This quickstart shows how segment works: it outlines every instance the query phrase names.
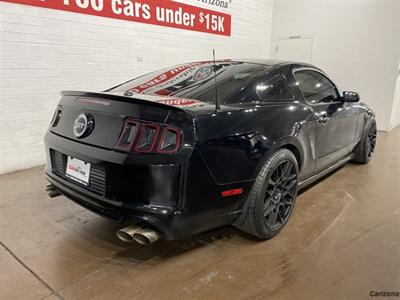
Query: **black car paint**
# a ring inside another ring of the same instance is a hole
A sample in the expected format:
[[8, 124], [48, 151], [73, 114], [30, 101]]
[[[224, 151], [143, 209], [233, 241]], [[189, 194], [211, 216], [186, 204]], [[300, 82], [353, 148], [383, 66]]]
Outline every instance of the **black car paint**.
[[[319, 71], [315, 66], [288, 62], [255, 61], [272, 66], [266, 77], [284, 73], [293, 97], [277, 102], [256, 101], [249, 103], [223, 104], [218, 112], [213, 104], [203, 103], [188, 109], [152, 102], [153, 96], [131, 93], [114, 93], [109, 91], [104, 93], [65, 92], [59, 104], [60, 116], [55, 127], [50, 127], [45, 137], [47, 157], [46, 177], [60, 192], [81, 205], [99, 214], [118, 221], [141, 221], [159, 230], [169, 239], [174, 239], [233, 223], [239, 216], [258, 172], [268, 157], [280, 148], [287, 148], [295, 154], [299, 164], [299, 181], [304, 183], [338, 162], [349, 156], [360, 140], [367, 121], [374, 115], [365, 104], [339, 101], [335, 103], [311, 105], [306, 103], [293, 75], [293, 71], [299, 68], [309, 68]], [[177, 126], [183, 131], [184, 140], [181, 150], [174, 155], [125, 153], [119, 152], [115, 148], [126, 117]], [[52, 150], [103, 167], [106, 171], [106, 192], [102, 196], [55, 173], [50, 154]], [[81, 112], [90, 113], [96, 121], [93, 133], [84, 139], [74, 137], [72, 130], [74, 120]], [[221, 192], [238, 188], [244, 189], [241, 194], [223, 198]], [[82, 97], [104, 101], [104, 104], [76, 101]]]

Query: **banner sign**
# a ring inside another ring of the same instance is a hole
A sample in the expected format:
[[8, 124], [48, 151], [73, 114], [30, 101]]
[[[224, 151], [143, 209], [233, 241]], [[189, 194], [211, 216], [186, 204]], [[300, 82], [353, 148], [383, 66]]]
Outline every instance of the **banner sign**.
[[0, 0], [0, 1], [66, 11], [110, 18], [150, 24], [208, 33], [227, 36], [231, 36], [231, 15], [216, 11], [176, 2], [169, 0]]

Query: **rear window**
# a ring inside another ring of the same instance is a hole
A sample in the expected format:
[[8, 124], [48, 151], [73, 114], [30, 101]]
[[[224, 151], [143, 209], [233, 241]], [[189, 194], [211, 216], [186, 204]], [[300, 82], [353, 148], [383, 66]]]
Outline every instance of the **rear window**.
[[[216, 97], [215, 93], [214, 66], [212, 62], [196, 62], [177, 66], [157, 71], [135, 79], [109, 90], [116, 92], [129, 92], [157, 95], [171, 96], [197, 100], [214, 103]], [[272, 67], [258, 64], [240, 62], [224, 61], [217, 61], [215, 68], [217, 79], [218, 93], [221, 103], [236, 103], [244, 101], [244, 91], [251, 86]], [[265, 96], [267, 91], [264, 91]]]

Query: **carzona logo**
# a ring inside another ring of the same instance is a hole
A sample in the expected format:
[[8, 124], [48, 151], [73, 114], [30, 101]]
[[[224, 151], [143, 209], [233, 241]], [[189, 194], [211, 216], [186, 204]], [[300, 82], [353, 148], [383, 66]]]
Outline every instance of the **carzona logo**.
[[232, 0], [197, 0], [197, 2], [205, 3], [212, 6], [224, 8], [229, 8], [229, 6], [232, 2]]

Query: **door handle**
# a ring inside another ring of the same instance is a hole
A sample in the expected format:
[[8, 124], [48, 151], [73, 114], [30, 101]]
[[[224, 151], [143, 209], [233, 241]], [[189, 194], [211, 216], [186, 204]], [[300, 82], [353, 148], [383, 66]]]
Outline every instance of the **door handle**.
[[318, 118], [318, 122], [324, 125], [326, 125], [328, 122], [330, 118], [327, 116], [322, 116]]

